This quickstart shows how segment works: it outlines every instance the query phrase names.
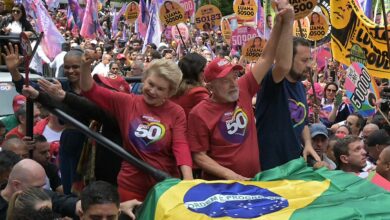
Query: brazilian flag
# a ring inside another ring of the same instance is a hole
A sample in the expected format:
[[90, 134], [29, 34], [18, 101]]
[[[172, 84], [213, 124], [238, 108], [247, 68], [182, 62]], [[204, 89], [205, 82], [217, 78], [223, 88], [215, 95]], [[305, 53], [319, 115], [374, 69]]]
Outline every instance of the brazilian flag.
[[183, 181], [176, 179], [168, 179], [158, 184], [151, 190], [138, 214], [137, 219], [146, 220], [207, 220], [216, 219], [220, 220], [237, 219], [275, 220], [294, 219], [298, 220], [313, 219], [327, 220], [336, 219], [343, 219], [347, 220], [364, 219], [377, 220], [390, 219], [390, 193], [364, 179], [341, 171], [330, 171], [324, 168], [317, 170], [307, 167], [305, 161], [301, 158], [270, 170], [259, 173], [250, 181], [207, 181], [203, 180]]

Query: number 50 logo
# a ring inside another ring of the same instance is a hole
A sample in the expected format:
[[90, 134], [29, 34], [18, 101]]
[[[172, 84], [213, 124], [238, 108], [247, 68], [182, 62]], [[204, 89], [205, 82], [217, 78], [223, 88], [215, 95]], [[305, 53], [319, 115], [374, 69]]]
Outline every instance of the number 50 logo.
[[231, 120], [226, 121], [226, 123], [227, 133], [230, 135], [237, 134], [235, 133], [242, 135], [242, 137], [245, 133], [245, 130], [248, 123], [248, 118], [245, 112], [240, 108], [236, 110]]
[[152, 122], [154, 123], [142, 124], [139, 125], [134, 133], [136, 137], [142, 138], [146, 138], [150, 140], [149, 144], [157, 141], [161, 139], [165, 136], [165, 126], [160, 123]]

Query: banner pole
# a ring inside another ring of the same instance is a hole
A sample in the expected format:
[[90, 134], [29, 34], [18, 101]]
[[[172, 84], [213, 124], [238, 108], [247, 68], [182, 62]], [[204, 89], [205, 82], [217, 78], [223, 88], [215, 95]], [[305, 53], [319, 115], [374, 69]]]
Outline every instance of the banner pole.
[[389, 34], [387, 18], [384, 5], [384, 0], [381, 0], [382, 8], [382, 12], [384, 21], [385, 29], [385, 36], [387, 47], [387, 54], [389, 60], [390, 58], [390, 47], [389, 36], [388, 36]]
[[181, 40], [186, 51], [187, 54], [188, 52], [188, 50], [182, 36], [179, 28], [177, 24], [176, 27], [179, 34]]

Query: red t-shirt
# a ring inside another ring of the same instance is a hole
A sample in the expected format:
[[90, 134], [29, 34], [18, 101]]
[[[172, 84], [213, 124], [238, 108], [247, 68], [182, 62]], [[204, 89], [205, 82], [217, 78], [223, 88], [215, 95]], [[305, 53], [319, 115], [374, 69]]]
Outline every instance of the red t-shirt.
[[[259, 153], [253, 109], [252, 108], [252, 98], [258, 90], [259, 86], [251, 73], [247, 73], [238, 80], [239, 90], [239, 98], [237, 102], [224, 104], [216, 103], [209, 99], [203, 101], [193, 108], [189, 115], [188, 122], [188, 138], [192, 152], [206, 152], [214, 160], [221, 165], [245, 177], [252, 177], [260, 171]], [[210, 180], [220, 178], [204, 173], [203, 178]]]
[[6, 140], [13, 136], [16, 136], [20, 138], [20, 139], [24, 139], [22, 138], [25, 137], [25, 134], [20, 133], [18, 130], [18, 126], [14, 128], [9, 131], [5, 136], [5, 138]]
[[203, 100], [207, 99], [210, 96], [208, 91], [206, 88], [202, 87], [198, 86], [200, 87], [195, 87], [191, 89], [184, 94], [182, 96], [178, 97], [171, 98], [171, 102], [172, 101], [179, 105], [183, 108], [185, 112], [187, 117], [189, 113], [192, 109], [195, 106]]
[[[166, 101], [162, 106], [156, 107], [147, 105], [142, 96], [112, 91], [94, 84], [92, 88], [88, 92], [84, 92], [83, 95], [94, 102], [99, 106], [110, 114], [116, 117], [119, 125], [124, 146], [123, 147], [136, 157], [141, 159], [156, 168], [164, 171], [175, 177], [180, 177], [179, 173], [178, 166], [183, 165], [192, 166], [191, 156], [186, 136], [186, 119], [184, 111], [181, 107], [170, 101]], [[150, 188], [154, 186], [156, 181], [149, 175], [130, 164], [124, 161], [118, 176], [118, 186], [125, 190], [133, 192], [141, 197], [145, 197]]]

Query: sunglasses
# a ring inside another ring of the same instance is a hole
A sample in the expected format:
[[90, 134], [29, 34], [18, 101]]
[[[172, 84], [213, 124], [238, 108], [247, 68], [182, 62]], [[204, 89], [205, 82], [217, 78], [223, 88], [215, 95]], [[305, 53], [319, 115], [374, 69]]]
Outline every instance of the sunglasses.
[[328, 92], [336, 92], [338, 90], [327, 89]]
[[22, 12], [19, 10], [12, 10], [12, 13], [19, 14]]

